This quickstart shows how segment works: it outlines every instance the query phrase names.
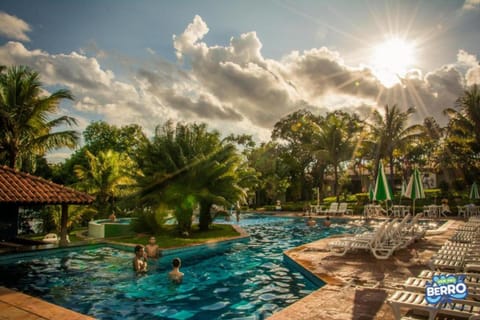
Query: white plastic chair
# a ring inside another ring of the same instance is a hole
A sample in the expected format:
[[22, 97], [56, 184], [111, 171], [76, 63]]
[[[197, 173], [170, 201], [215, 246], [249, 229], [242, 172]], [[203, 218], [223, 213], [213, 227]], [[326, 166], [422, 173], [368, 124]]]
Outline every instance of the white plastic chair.
[[53, 233], [47, 233], [42, 240], [43, 242], [52, 243], [57, 243], [59, 242], [59, 238], [58, 238], [57, 234]]
[[332, 202], [329, 208], [323, 211], [322, 212], [322, 213], [327, 214], [335, 215], [338, 211], [338, 206], [340, 205], [336, 202]]

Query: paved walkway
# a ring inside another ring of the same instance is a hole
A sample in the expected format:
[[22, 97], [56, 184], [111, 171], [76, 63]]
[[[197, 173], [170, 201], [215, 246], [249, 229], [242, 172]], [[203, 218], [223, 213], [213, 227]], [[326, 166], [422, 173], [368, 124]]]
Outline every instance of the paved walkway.
[[37, 298], [32, 297], [25, 294], [8, 289], [4, 287], [0, 287], [0, 320], [44, 320], [48, 319], [55, 320], [90, 320], [95, 319], [88, 316], [60, 307]]
[[386, 298], [402, 284], [408, 277], [416, 276], [424, 269], [428, 269], [427, 264], [430, 258], [453, 233], [458, 226], [464, 223], [460, 221], [449, 221], [450, 225], [443, 234], [432, 235], [396, 252], [393, 256], [385, 260], [378, 260], [369, 253], [360, 251], [348, 253], [342, 257], [331, 255], [328, 250], [327, 245], [332, 238], [324, 239], [289, 250], [285, 254], [315, 275], [325, 281], [327, 285], [268, 318], [268, 320], [302, 320], [369, 319], [388, 320], [395, 319], [392, 310], [386, 303]]

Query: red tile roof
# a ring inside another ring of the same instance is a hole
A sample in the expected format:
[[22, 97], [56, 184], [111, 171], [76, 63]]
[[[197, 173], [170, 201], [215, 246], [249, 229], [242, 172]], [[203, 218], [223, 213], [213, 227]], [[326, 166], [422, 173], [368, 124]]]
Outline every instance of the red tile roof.
[[90, 195], [52, 182], [42, 178], [25, 173], [19, 172], [5, 166], [0, 166], [0, 203], [31, 204], [90, 204], [94, 199]]

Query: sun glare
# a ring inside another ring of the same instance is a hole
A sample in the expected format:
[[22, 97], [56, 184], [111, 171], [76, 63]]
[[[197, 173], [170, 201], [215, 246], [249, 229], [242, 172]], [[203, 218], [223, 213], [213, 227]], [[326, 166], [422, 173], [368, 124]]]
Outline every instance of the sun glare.
[[405, 75], [414, 62], [414, 46], [411, 44], [399, 38], [392, 38], [374, 47], [371, 64], [372, 64], [376, 75], [379, 79], [386, 87], [390, 87], [400, 82], [399, 79]]

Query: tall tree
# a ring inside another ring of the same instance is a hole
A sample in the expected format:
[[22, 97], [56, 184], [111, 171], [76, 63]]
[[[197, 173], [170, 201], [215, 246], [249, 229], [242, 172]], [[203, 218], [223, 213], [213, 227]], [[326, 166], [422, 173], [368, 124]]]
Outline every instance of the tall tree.
[[78, 165], [87, 167], [88, 163], [87, 150], [96, 157], [102, 151], [111, 150], [122, 154], [126, 154], [132, 161], [137, 161], [137, 157], [142, 146], [148, 142], [147, 138], [139, 125], [133, 124], [127, 125], [120, 127], [109, 124], [103, 121], [97, 121], [89, 124], [83, 132], [84, 140], [84, 145], [73, 153], [60, 167], [55, 180], [60, 183], [68, 185], [78, 183], [78, 178], [70, 173], [74, 172], [74, 167]]
[[211, 221], [210, 210], [213, 204], [226, 205], [242, 198], [244, 191], [238, 184], [239, 177], [238, 173], [239, 159], [236, 149], [229, 143], [223, 144], [217, 132], [208, 131], [205, 124], [186, 124], [167, 122], [164, 126], [157, 127], [156, 134], [153, 140], [146, 148], [140, 164], [143, 173], [139, 180], [139, 184], [142, 190], [140, 194], [143, 202], [155, 206], [165, 204], [174, 209], [180, 232], [189, 232], [191, 227], [191, 219], [195, 205], [200, 204], [200, 224], [202, 229], [207, 229]]
[[94, 155], [87, 150], [86, 154], [88, 161], [88, 166], [77, 165], [75, 168], [75, 173], [79, 179], [78, 188], [95, 196], [95, 201], [93, 205], [96, 214], [100, 214], [105, 217], [107, 217], [116, 210], [116, 201], [121, 197], [133, 192], [135, 182], [133, 178], [135, 169], [135, 165], [131, 159], [125, 154], [121, 154], [112, 150], [100, 151], [97, 156]]
[[314, 160], [310, 147], [313, 141], [313, 130], [311, 123], [316, 121], [316, 117], [312, 113], [307, 110], [301, 109], [290, 114], [279, 120], [275, 125], [272, 134], [272, 140], [279, 144], [278, 150], [282, 149], [279, 155], [289, 172], [289, 187], [287, 200], [297, 201], [303, 198], [307, 198], [311, 195], [313, 186], [310, 174], [310, 167]]
[[77, 132], [70, 130], [53, 132], [58, 126], [70, 126], [77, 123], [74, 118], [67, 116], [62, 116], [55, 118], [60, 102], [65, 99], [74, 100], [69, 90], [59, 90], [45, 96], [38, 73], [23, 66], [12, 66], [0, 72], [0, 161], [11, 167], [31, 172], [34, 168], [36, 156], [43, 156], [46, 152], [63, 147], [74, 148], [79, 140]]
[[[448, 108], [443, 111], [450, 119], [447, 127], [446, 148], [446, 153], [451, 156], [451, 165], [454, 169], [461, 170], [461, 172], [468, 180], [473, 176], [479, 174], [478, 169], [480, 165], [480, 90], [479, 86], [475, 84], [464, 92], [456, 102], [455, 108]], [[473, 181], [466, 181], [470, 183]]]
[[258, 187], [256, 191], [255, 200], [256, 205], [262, 205], [266, 196], [266, 202], [271, 204], [286, 192], [290, 184], [291, 177], [289, 173], [289, 169], [282, 156], [284, 150], [276, 143], [271, 141], [267, 143], [263, 143], [258, 147], [251, 150], [248, 155], [248, 167], [255, 169], [254, 174], [256, 174], [258, 178]]
[[379, 163], [381, 159], [388, 159], [390, 171], [390, 183], [393, 184], [394, 174], [394, 156], [396, 151], [402, 152], [410, 143], [415, 143], [419, 141], [421, 134], [422, 127], [418, 125], [407, 126], [410, 115], [416, 111], [412, 106], [403, 112], [395, 104], [391, 107], [385, 104], [383, 115], [376, 109], [372, 115], [372, 121], [369, 126], [371, 135], [369, 140], [364, 142], [373, 150], [374, 164], [374, 172], [376, 177]]
[[323, 122], [316, 126], [313, 146], [317, 157], [321, 159], [329, 165], [333, 167], [334, 181], [334, 194], [339, 202], [339, 171], [341, 164], [353, 158], [353, 153], [356, 146], [356, 138], [361, 129], [359, 120], [356, 115], [351, 115], [344, 112], [337, 111], [327, 114]]

